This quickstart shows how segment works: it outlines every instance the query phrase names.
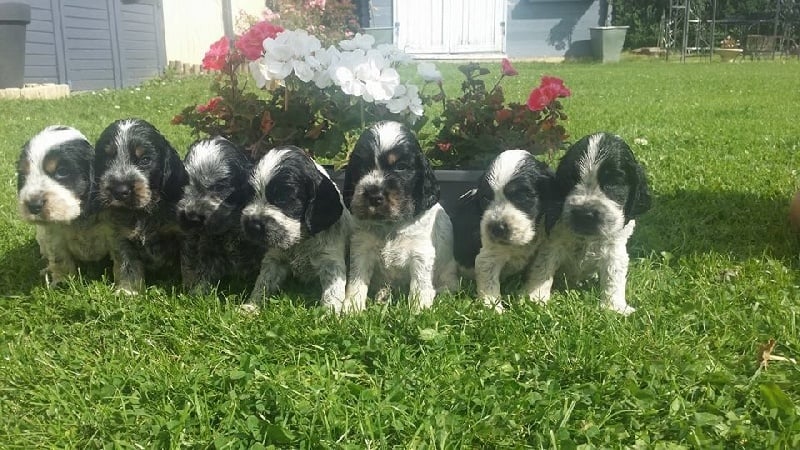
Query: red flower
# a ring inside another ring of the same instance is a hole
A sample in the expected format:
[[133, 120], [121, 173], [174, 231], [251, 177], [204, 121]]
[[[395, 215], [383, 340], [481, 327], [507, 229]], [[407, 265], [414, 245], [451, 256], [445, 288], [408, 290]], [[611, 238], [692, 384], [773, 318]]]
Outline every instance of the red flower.
[[570, 90], [564, 85], [563, 80], [556, 77], [543, 76], [539, 87], [535, 88], [530, 94], [527, 104], [528, 108], [533, 111], [540, 111], [546, 108], [552, 102], [558, 98], [569, 97], [571, 94]]
[[507, 58], [503, 58], [501, 62], [501, 66], [502, 74], [506, 76], [514, 76], [518, 75], [518, 71], [513, 67], [509, 59]]
[[225, 66], [229, 52], [229, 42], [228, 37], [224, 36], [212, 44], [208, 51], [206, 53], [202, 61], [202, 68], [209, 70], [222, 70]]
[[571, 94], [570, 90], [564, 86], [564, 81], [556, 77], [543, 76], [540, 85], [540, 87], [547, 89], [550, 93], [554, 94], [554, 99], [557, 98], [569, 97]]
[[285, 28], [273, 24], [268, 21], [262, 21], [255, 24], [235, 42], [235, 46], [246, 59], [251, 61], [260, 58], [263, 53], [263, 40], [270, 38], [274, 39]]
[[219, 105], [223, 98], [219, 96], [210, 99], [207, 103], [203, 105], [197, 105], [196, 110], [199, 113], [213, 113], [218, 110]]
[[452, 143], [448, 142], [441, 142], [437, 143], [437, 148], [438, 146], [439, 150], [446, 153], [450, 151], [452, 146]]
[[549, 105], [553, 98], [547, 91], [539, 86], [531, 91], [527, 103], [528, 108], [532, 111], [541, 111], [545, 109]]

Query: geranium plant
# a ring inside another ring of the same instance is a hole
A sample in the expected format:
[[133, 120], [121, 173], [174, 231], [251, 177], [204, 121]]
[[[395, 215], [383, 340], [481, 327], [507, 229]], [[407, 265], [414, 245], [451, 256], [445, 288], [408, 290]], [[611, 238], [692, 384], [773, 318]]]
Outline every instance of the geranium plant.
[[500, 63], [500, 76], [489, 89], [484, 78], [491, 71], [474, 62], [457, 67], [465, 78], [461, 85], [461, 95], [448, 99], [437, 78], [442, 76], [431, 66], [420, 65], [419, 74], [428, 82], [437, 82], [440, 91], [428, 99], [442, 103], [442, 114], [431, 121], [438, 131], [435, 144], [429, 152], [429, 157], [440, 167], [467, 169], [481, 169], [487, 167], [490, 161], [503, 150], [515, 148], [525, 149], [535, 154], [547, 153], [551, 157], [556, 150], [562, 148], [568, 136], [562, 122], [568, 119], [559, 100], [570, 96], [570, 91], [558, 77], [543, 76], [538, 86], [532, 89], [526, 102], [506, 102], [501, 83], [504, 78], [517, 76], [518, 72], [507, 58]]
[[[268, 21], [260, 21], [236, 38], [233, 47], [225, 36], [213, 44], [203, 59], [203, 68], [218, 72], [211, 87], [213, 95], [206, 103], [186, 107], [172, 122], [190, 126], [197, 135], [222, 135], [243, 146], [255, 157], [276, 146], [290, 144], [308, 149], [312, 155], [337, 164], [346, 159], [348, 149], [367, 124], [382, 119], [392, 119], [419, 125], [423, 110], [418, 87], [402, 81], [395, 67], [411, 60], [408, 56], [392, 45], [374, 46], [374, 37], [358, 34], [335, 45], [324, 47], [319, 39], [304, 30], [286, 30]], [[243, 67], [249, 68], [249, 75], [241, 73]]]

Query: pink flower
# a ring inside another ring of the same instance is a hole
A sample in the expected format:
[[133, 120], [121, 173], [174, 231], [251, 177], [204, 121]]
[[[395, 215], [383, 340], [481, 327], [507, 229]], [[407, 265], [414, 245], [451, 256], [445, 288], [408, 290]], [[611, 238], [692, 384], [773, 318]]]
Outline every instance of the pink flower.
[[225, 66], [229, 52], [229, 42], [228, 37], [224, 36], [212, 44], [208, 51], [206, 53], [202, 61], [202, 68], [209, 70], [222, 70]]
[[438, 146], [439, 150], [446, 153], [450, 151], [452, 146], [452, 143], [448, 142], [441, 142], [437, 143], [437, 148]]
[[281, 26], [275, 25], [267, 21], [262, 21], [255, 24], [236, 41], [235, 46], [246, 59], [252, 61], [261, 57], [263, 53], [263, 41], [268, 38], [273, 39], [284, 30]]
[[509, 59], [507, 58], [503, 58], [501, 62], [501, 64], [502, 74], [506, 76], [514, 76], [518, 75], [518, 71], [513, 67]]

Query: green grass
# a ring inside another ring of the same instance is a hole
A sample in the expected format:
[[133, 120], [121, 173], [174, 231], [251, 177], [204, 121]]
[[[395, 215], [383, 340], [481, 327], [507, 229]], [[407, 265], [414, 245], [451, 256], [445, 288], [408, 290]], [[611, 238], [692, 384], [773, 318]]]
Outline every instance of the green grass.
[[[0, 448], [156, 447], [259, 448], [270, 445], [311, 448], [727, 448], [797, 448], [800, 444], [800, 368], [790, 362], [772, 362], [767, 370], [758, 370], [757, 347], [772, 337], [778, 341], [775, 353], [800, 359], [797, 316], [800, 311], [798, 240], [787, 228], [787, 202], [798, 186], [800, 163], [800, 65], [797, 61], [687, 64], [641, 61], [610, 65], [568, 64], [517, 64], [522, 76], [506, 80], [507, 98], [523, 101], [542, 73], [562, 77], [574, 93], [565, 103], [573, 138], [598, 130], [612, 130], [631, 142], [640, 137], [649, 143], [632, 145], [647, 169], [654, 199], [652, 210], [642, 217], [628, 249], [632, 256], [627, 298], [639, 311], [626, 319], [599, 309], [596, 290], [559, 290], [546, 308], [520, 303], [501, 316], [484, 310], [471, 299], [472, 291], [439, 299], [433, 309], [414, 316], [402, 305], [371, 307], [365, 314], [332, 318], [311, 303], [317, 291], [297, 286], [275, 300], [256, 318], [236, 314], [237, 294], [226, 299], [186, 296], [168, 279], [136, 297], [117, 297], [99, 273], [57, 292], [43, 288], [33, 229], [16, 218], [14, 164], [23, 141], [50, 123], [75, 125], [93, 140], [112, 119], [137, 115], [152, 121], [182, 150], [192, 141], [186, 129], [168, 122], [186, 104], [207, 99], [207, 78], [152, 82], [140, 89], [80, 94], [61, 101], [0, 101], [0, 424]], [[450, 66], [448, 90], [457, 90], [457, 72]]]

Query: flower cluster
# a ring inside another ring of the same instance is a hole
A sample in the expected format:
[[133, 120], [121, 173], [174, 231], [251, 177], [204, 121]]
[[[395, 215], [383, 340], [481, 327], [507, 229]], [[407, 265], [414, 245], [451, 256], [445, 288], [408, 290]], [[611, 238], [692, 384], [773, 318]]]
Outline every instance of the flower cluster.
[[[435, 147], [429, 153], [429, 157], [438, 165], [453, 168], [470, 169], [485, 168], [498, 153], [508, 148], [521, 148], [536, 154], [548, 153], [551, 157], [556, 150], [562, 148], [568, 136], [561, 122], [567, 119], [559, 99], [570, 96], [570, 91], [559, 78], [546, 76], [542, 77], [540, 85], [531, 91], [526, 103], [506, 103], [501, 81], [506, 77], [518, 76], [518, 72], [508, 60], [504, 59], [501, 63], [499, 78], [489, 90], [483, 78], [490, 70], [474, 63], [459, 66], [459, 70], [466, 77], [461, 86], [462, 94], [455, 98], [448, 99], [439, 82], [440, 91], [430, 99], [442, 103], [442, 115], [431, 121], [439, 129]], [[442, 78], [433, 65], [419, 65], [418, 72], [423, 79], [430, 82], [437, 82]]]
[[[396, 67], [411, 60], [408, 56], [392, 45], [376, 45], [373, 36], [359, 34], [336, 45], [324, 47], [319, 39], [304, 30], [285, 30], [267, 21], [255, 24], [237, 39], [232, 49], [228, 40], [224, 37], [212, 45], [203, 60], [203, 68], [220, 72], [212, 86], [215, 95], [205, 104], [188, 106], [172, 122], [188, 125], [198, 134], [220, 134], [243, 146], [256, 156], [275, 146], [291, 144], [307, 148], [312, 154], [336, 162], [347, 157], [339, 151], [357, 137], [367, 123], [382, 119], [400, 120], [411, 125], [423, 115], [423, 109], [418, 87], [402, 81]], [[256, 86], [250, 86], [240, 80], [240, 68], [247, 64]]]
[[733, 38], [729, 35], [728, 35], [721, 41], [720, 42], [720, 48], [727, 49], [739, 48], [740, 46], [740, 41]]
[[354, 5], [351, 0], [282, 0], [278, 2], [273, 2], [273, 9], [267, 7], [263, 14], [263, 19], [282, 26], [287, 29], [302, 29], [313, 35], [318, 37], [325, 46], [332, 45], [344, 39], [350, 38], [360, 31]]

